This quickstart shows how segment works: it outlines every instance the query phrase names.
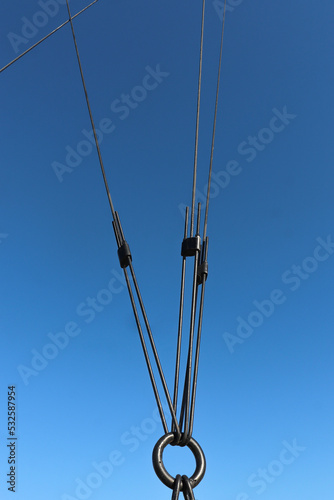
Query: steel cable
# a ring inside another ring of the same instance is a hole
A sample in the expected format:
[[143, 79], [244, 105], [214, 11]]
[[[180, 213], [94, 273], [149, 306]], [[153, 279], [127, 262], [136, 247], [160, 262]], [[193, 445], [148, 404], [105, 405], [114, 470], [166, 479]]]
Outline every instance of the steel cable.
[[100, 150], [99, 143], [97, 137], [95, 125], [93, 118], [89, 100], [85, 81], [81, 63], [79, 52], [76, 40], [74, 28], [71, 15], [69, 4], [68, 0], [66, 2], [72, 34], [74, 44], [78, 62], [81, 78], [86, 100], [86, 102], [89, 114], [93, 132], [97, 151], [101, 170], [108, 199], [113, 218], [115, 221], [115, 212], [109, 188], [104, 167]]
[[[102, 174], [113, 218], [113, 225], [115, 232], [116, 240], [119, 248], [125, 242], [124, 235], [117, 212], [115, 212], [107, 180], [97, 136], [86, 86], [78, 48], [68, 0], [66, 0], [73, 40], [76, 52], [81, 78], [93, 131]], [[132, 263], [130, 259], [129, 265], [140, 307], [156, 363], [164, 391], [172, 417], [176, 431], [180, 435], [179, 427], [176, 416], [158, 355], [142, 299]], [[165, 432], [168, 433], [168, 429], [152, 368], [143, 334], [139, 317], [132, 290], [128, 275], [125, 268], [125, 276], [132, 306], [145, 357], [152, 385], [162, 422]]]
[[212, 172], [213, 157], [215, 137], [216, 127], [217, 113], [218, 105], [218, 101], [220, 82], [221, 67], [224, 35], [225, 26], [226, 4], [226, 0], [225, 0], [224, 4], [224, 8], [222, 26], [221, 38], [219, 58], [216, 95], [213, 128], [211, 148], [210, 159], [209, 173], [206, 203], [205, 215], [204, 219], [203, 240], [204, 241], [206, 237], [208, 216], [209, 200]]
[[[185, 280], [186, 262], [186, 258], [184, 255], [182, 260], [181, 283], [180, 297], [179, 314], [178, 331], [177, 344], [177, 348], [175, 368], [174, 389], [173, 404], [175, 415], [177, 411], [178, 392], [180, 367], [181, 351], [182, 332], [183, 320], [184, 300]], [[188, 229], [189, 207], [186, 207], [184, 239], [187, 237]], [[173, 423], [172, 428], [172, 432], [175, 432], [175, 427]]]
[[200, 100], [201, 92], [202, 64], [203, 56], [204, 23], [205, 13], [205, 0], [203, 0], [202, 9], [201, 35], [200, 49], [199, 66], [198, 88], [197, 97], [197, 103], [196, 126], [195, 139], [194, 158], [193, 181], [192, 195], [191, 216], [190, 236], [193, 237], [194, 223], [195, 199], [196, 190], [197, 174], [198, 141], [199, 129]]
[[[190, 408], [189, 427], [188, 434], [190, 438], [192, 436], [193, 428], [194, 417], [195, 405], [196, 394], [198, 373], [200, 348], [202, 325], [204, 305], [204, 300], [205, 288], [206, 280], [203, 280], [201, 291], [198, 324], [197, 337], [195, 358], [194, 371], [192, 389], [191, 404]], [[205, 248], [207, 256], [207, 243]]]
[[[181, 408], [179, 422], [177, 418], [177, 409], [183, 318], [186, 265], [186, 257], [183, 256], [182, 266], [178, 334], [173, 403], [171, 399], [147, 316], [130, 256], [128, 264], [135, 290], [157, 368], [172, 418], [172, 432], [176, 435], [174, 444], [187, 445], [192, 436], [196, 394], [205, 289], [205, 278], [200, 282], [198, 276], [199, 266], [207, 262], [208, 247], [207, 228], [209, 202], [211, 183], [214, 145], [215, 139], [224, 34], [226, 9], [226, 0], [225, 0], [221, 36], [215, 105], [214, 114], [206, 204], [203, 233], [203, 245], [199, 251], [195, 251], [192, 290], [189, 341]], [[114, 209], [95, 127], [74, 29], [73, 20], [99, 0], [95, 0], [72, 17], [69, 5], [69, 0], [66, 1], [69, 19], [10, 62], [0, 69], [1, 73], [67, 24], [70, 23], [81, 79], [93, 132], [102, 175], [113, 219], [113, 224], [117, 244], [119, 249], [126, 244], [118, 215]], [[199, 125], [202, 71], [205, 10], [205, 0], [203, 0], [201, 30], [198, 85], [194, 159], [192, 198], [190, 220], [190, 239], [194, 233], [195, 203], [197, 176]], [[146, 344], [135, 298], [126, 267], [121, 265], [124, 269], [125, 278], [151, 382], [165, 433], [169, 432], [165, 416]], [[186, 500], [194, 500], [191, 482], [187, 476], [178, 475], [174, 484], [173, 499], [177, 499], [183, 483], [182, 491]], [[200, 229], [200, 204], [197, 213], [197, 226], [196, 235], [199, 239]], [[187, 239], [188, 227], [189, 209], [187, 206], [184, 238]], [[195, 328], [197, 320], [197, 333], [194, 364], [193, 359]], [[198, 285], [202, 285], [199, 307], [197, 310]]]
[[174, 409], [165, 378], [160, 361], [151, 330], [146, 313], [141, 295], [136, 277], [134, 271], [131, 261], [129, 265], [135, 287], [137, 296], [140, 306], [148, 335], [153, 353], [160, 378], [164, 391], [172, 418], [174, 427], [178, 438], [180, 437], [180, 432], [179, 427]]
[[162, 405], [156, 383], [145, 341], [139, 317], [134, 298], [128, 274], [125, 267], [124, 273], [131, 302], [136, 323], [140, 338], [145, 359], [154, 393], [162, 423], [165, 433], [168, 433], [168, 426], [166, 422]]
[[[0, 69], [0, 73], [1, 73], [8, 68], [13, 64], [40, 44], [63, 27], [71, 21], [67, 20], [51, 32], [36, 43], [28, 49], [14, 59], [2, 68]], [[99, 0], [94, 0], [94, 1], [80, 11], [71, 18], [74, 19], [98, 1]]]
[[176, 474], [174, 485], [172, 497], [172, 500], [177, 500], [179, 499], [179, 495], [181, 490], [182, 478], [180, 474], [178, 474], [177, 476]]
[[[209, 176], [207, 192], [203, 234], [203, 244], [201, 252], [201, 263], [198, 262], [198, 253], [195, 254], [192, 301], [191, 308], [190, 330], [187, 363], [183, 391], [179, 423], [182, 433], [182, 438], [179, 444], [183, 446], [187, 443], [192, 436], [198, 375], [199, 357], [204, 304], [205, 285], [206, 277], [202, 278], [202, 283], [198, 282], [198, 273], [199, 265], [207, 265], [208, 246], [207, 229], [208, 213], [212, 171], [214, 145], [216, 128], [222, 57], [223, 44], [225, 24], [226, 4], [225, 0], [220, 45], [216, 93], [211, 148], [210, 155]], [[204, 0], [203, 3], [200, 52], [200, 63], [197, 106], [194, 165], [194, 172], [193, 183], [190, 237], [193, 237], [194, 221], [194, 211], [196, 187], [198, 144], [198, 135], [201, 83], [204, 22]], [[183, 312], [183, 304], [185, 264], [185, 257], [183, 257], [181, 281], [181, 288], [178, 341], [176, 373], [179, 374], [181, 336]], [[193, 339], [196, 315], [197, 291], [199, 283], [202, 285], [198, 315], [197, 335], [194, 368], [192, 373]], [[174, 397], [174, 409], [176, 409], [176, 405], [178, 385], [178, 380], [175, 374]], [[198, 215], [197, 233], [199, 234], [199, 210]], [[188, 217], [188, 206], [186, 212], [186, 222]], [[191, 390], [191, 400], [189, 409], [190, 392]]]
[[180, 442], [182, 446], [186, 445], [191, 436], [189, 433], [189, 408], [191, 388], [192, 361], [193, 353], [193, 347], [195, 323], [197, 295], [197, 279], [198, 257], [198, 253], [196, 253], [194, 263], [194, 269], [192, 293], [191, 313], [190, 328], [187, 363], [183, 394], [180, 421], [180, 426], [184, 425], [182, 438]]

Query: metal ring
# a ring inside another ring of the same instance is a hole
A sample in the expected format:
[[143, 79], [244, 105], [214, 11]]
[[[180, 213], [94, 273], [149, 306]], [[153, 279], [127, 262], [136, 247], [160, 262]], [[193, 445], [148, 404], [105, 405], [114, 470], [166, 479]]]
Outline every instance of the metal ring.
[[[153, 450], [152, 458], [154, 470], [161, 481], [167, 486], [172, 489], [174, 488], [175, 480], [167, 471], [163, 463], [163, 452], [165, 447], [173, 442], [175, 438], [175, 433], [168, 433], [160, 438], [156, 444]], [[196, 468], [194, 474], [189, 478], [192, 488], [197, 486], [204, 476], [206, 468], [206, 460], [203, 451], [197, 441], [191, 438], [186, 446], [193, 452], [196, 462]], [[180, 489], [183, 491], [183, 482]]]

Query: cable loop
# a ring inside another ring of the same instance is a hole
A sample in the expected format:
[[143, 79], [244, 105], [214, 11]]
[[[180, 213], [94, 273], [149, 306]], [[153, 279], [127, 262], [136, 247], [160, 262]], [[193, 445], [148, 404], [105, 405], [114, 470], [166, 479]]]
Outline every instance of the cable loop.
[[195, 499], [192, 486], [191, 485], [190, 479], [185, 475], [182, 476], [183, 484], [183, 493], [185, 500], [195, 500]]
[[180, 474], [176, 475], [176, 476], [173, 489], [172, 500], [178, 500], [179, 498], [179, 494], [181, 490], [182, 479]]
[[192, 486], [191, 487], [190, 479], [185, 475], [182, 476], [178, 474], [176, 476], [173, 489], [172, 500], [178, 500], [179, 498], [180, 491], [183, 491], [184, 499], [187, 500], [195, 500], [195, 499]]

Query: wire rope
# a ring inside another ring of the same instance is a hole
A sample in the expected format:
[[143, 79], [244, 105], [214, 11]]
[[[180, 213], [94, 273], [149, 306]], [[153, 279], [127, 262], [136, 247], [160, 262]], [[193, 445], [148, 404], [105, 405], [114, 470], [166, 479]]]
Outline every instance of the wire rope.
[[107, 180], [106, 175], [99, 144], [96, 132], [95, 124], [93, 118], [85, 81], [78, 48], [74, 28], [71, 13], [68, 0], [66, 2], [72, 34], [74, 44], [81, 77], [83, 87], [85, 95], [86, 101], [92, 127], [96, 147], [102, 174], [107, 195], [109, 203], [113, 218], [115, 221], [115, 212]]
[[195, 200], [197, 177], [197, 169], [198, 147], [199, 125], [200, 104], [201, 86], [202, 71], [203, 49], [204, 30], [205, 8], [205, 0], [203, 0], [202, 7], [201, 37], [200, 46], [199, 69], [197, 100], [196, 126], [195, 139], [194, 158], [193, 181], [192, 195], [191, 216], [190, 236], [193, 237], [194, 223]]
[[[226, 4], [225, 0], [220, 44], [216, 92], [210, 158], [208, 187], [207, 191], [202, 243], [200, 253], [196, 251], [188, 255], [194, 255], [194, 267], [192, 297], [191, 305], [189, 341], [186, 368], [181, 405], [179, 424], [182, 431], [182, 437], [179, 443], [182, 447], [187, 444], [192, 436], [198, 375], [199, 359], [204, 303], [205, 285], [207, 273], [208, 240], [207, 231], [208, 212], [212, 172], [213, 156], [217, 117], [223, 45], [225, 24]], [[194, 228], [194, 208], [196, 187], [198, 144], [198, 134], [202, 69], [204, 26], [204, 0], [203, 2], [201, 34], [199, 75], [196, 124], [193, 183], [190, 237], [188, 240], [192, 240]], [[177, 350], [174, 389], [174, 410], [177, 406], [178, 380], [180, 367], [180, 356], [183, 316], [186, 257], [183, 256], [181, 279], [180, 306]], [[194, 363], [193, 356], [194, 332], [196, 319], [197, 317], [197, 333]], [[197, 234], [199, 237], [200, 217], [200, 204], [198, 205]], [[197, 311], [198, 291], [199, 284], [202, 286], [199, 302], [199, 308]], [[187, 235], [188, 207], [186, 209], [185, 240]]]
[[[200, 204], [198, 204], [196, 233], [194, 237], [195, 201], [196, 193], [201, 89], [202, 75], [205, 10], [205, 0], [202, 1], [201, 35], [200, 46], [196, 120], [191, 210], [190, 217], [190, 237], [187, 239], [189, 218], [189, 207], [186, 208], [186, 216], [183, 242], [187, 243], [184, 250], [183, 245], [181, 253], [183, 257], [182, 264], [177, 347], [175, 370], [173, 402], [170, 395], [147, 316], [132, 262], [132, 258], [129, 247], [125, 239], [118, 213], [115, 211], [105, 171], [86, 85], [73, 23], [74, 19], [93, 5], [99, 0], [95, 0], [72, 17], [69, 5], [69, 0], [65, 0], [69, 19], [55, 29], [17, 57], [0, 69], [0, 74], [67, 24], [70, 23], [73, 40], [82, 83], [103, 179], [113, 219], [112, 224], [114, 229], [120, 263], [123, 270], [137, 327], [162, 424], [166, 435], [169, 431], [144, 336], [142, 322], [143, 322], [149, 339], [156, 366], [172, 418], [171, 428], [172, 432], [171, 437], [175, 439], [171, 444], [183, 446], [193, 442], [192, 438], [199, 360], [204, 303], [205, 285], [207, 273], [208, 240], [207, 233], [208, 214], [212, 172], [213, 157], [216, 129], [223, 46], [227, 0], [224, 1], [224, 8], [222, 24], [215, 104], [210, 155], [208, 182], [203, 230], [203, 239], [201, 245], [200, 230]], [[179, 421], [177, 418], [182, 334], [184, 310], [184, 301], [186, 266], [186, 260], [187, 256], [194, 256], [194, 261], [190, 315], [190, 327], [187, 358]], [[174, 483], [173, 496], [174, 500], [178, 498], [182, 483], [185, 500], [194, 500], [192, 485], [188, 477], [177, 475]], [[133, 290], [127, 268], [129, 267], [134, 288]], [[197, 324], [196, 347], [194, 348], [196, 322]], [[142, 319], [140, 317], [136, 301], [139, 305]], [[197, 290], [202, 285], [200, 297]]]
[[203, 240], [204, 241], [206, 237], [208, 216], [209, 200], [210, 193], [212, 172], [213, 156], [215, 139], [216, 127], [217, 114], [218, 106], [218, 101], [220, 82], [221, 68], [223, 47], [224, 33], [225, 27], [226, 5], [226, 0], [225, 0], [224, 5], [224, 9], [223, 16], [221, 37], [219, 58], [218, 71], [217, 82], [216, 95], [214, 116], [211, 148], [210, 159], [209, 173], [206, 203], [205, 215], [204, 219]]
[[[173, 402], [171, 400], [144, 306], [132, 263], [129, 248], [128, 263], [142, 315], [164, 391], [172, 417], [172, 429], [176, 436], [176, 441], [182, 445], [187, 444], [192, 434], [197, 382], [200, 344], [204, 301], [205, 279], [203, 280], [198, 315], [197, 336], [194, 369], [193, 368], [193, 353], [194, 335], [197, 311], [198, 287], [198, 273], [199, 265], [207, 261], [208, 241], [206, 234], [207, 230], [208, 213], [217, 115], [224, 33], [225, 26], [226, 4], [225, 0], [222, 27], [218, 69], [216, 96], [214, 114], [207, 193], [203, 233], [203, 247], [201, 256], [195, 251], [191, 308], [189, 340], [187, 361], [179, 423], [176, 417], [179, 379], [185, 284], [186, 259], [183, 255], [181, 282], [178, 335]], [[67, 24], [70, 23], [74, 45], [87, 107], [91, 123], [102, 175], [112, 215], [117, 245], [120, 249], [126, 244], [118, 215], [115, 211], [105, 171], [86, 85], [73, 24], [74, 19], [99, 0], [95, 0], [72, 17], [68, 0], [66, 2], [69, 19], [55, 29], [6, 65], [0, 69], [0, 74]], [[190, 239], [194, 233], [195, 203], [197, 176], [199, 125], [202, 73], [205, 11], [205, 0], [203, 0], [202, 5], [201, 35], [200, 44], [198, 85], [194, 156], [192, 195], [190, 222]], [[124, 272], [131, 302], [152, 385], [165, 433], [169, 432], [165, 417], [143, 333], [139, 316], [127, 270], [125, 267]], [[187, 207], [184, 239], [187, 237], [189, 208]], [[195, 235], [199, 237], [200, 217], [200, 205], [197, 216], [197, 230]], [[184, 431], [181, 436], [182, 425]], [[192, 381], [192, 369], [194, 372]]]
[[[68, 0], [66, 0], [73, 40], [76, 52], [80, 73], [88, 110], [94, 135], [96, 147], [106, 190], [113, 218], [113, 225], [117, 244], [120, 249], [125, 242], [124, 236], [119, 217], [114, 208], [106, 176], [96, 132], [83, 71], [78, 48]], [[142, 315], [153, 353], [160, 378], [171, 414], [176, 431], [180, 435], [178, 423], [161, 365], [151, 330], [146, 313], [134, 270], [130, 257], [128, 264], [133, 280]], [[126, 268], [124, 268], [124, 271], [131, 302], [147, 365], [153, 389], [164, 429], [167, 434], [168, 428], [165, 418], [158, 390], [156, 384], [151, 363], [149, 357], [138, 313]]]
[[[54, 34], [59, 30], [70, 22], [70, 20], [67, 20], [36, 43], [25, 51], [10, 62], [2, 68], [0, 69], [0, 73], [1, 73], [11, 66], [13, 64], [20, 59], [25, 55], [31, 51], [40, 44]], [[94, 0], [94, 1], [80, 11], [71, 18], [74, 19], [89, 8], [99, 0]]]

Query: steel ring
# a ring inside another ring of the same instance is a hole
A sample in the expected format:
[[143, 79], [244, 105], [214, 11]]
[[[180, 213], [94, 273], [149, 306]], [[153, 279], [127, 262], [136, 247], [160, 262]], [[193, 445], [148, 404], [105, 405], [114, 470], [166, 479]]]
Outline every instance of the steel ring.
[[[172, 489], [174, 488], [175, 478], [168, 473], [163, 462], [163, 452], [166, 446], [174, 441], [175, 437], [174, 433], [168, 433], [160, 438], [156, 444], [153, 450], [152, 458], [154, 470], [161, 481], [167, 486]], [[206, 463], [205, 456], [201, 447], [195, 439], [191, 438], [186, 446], [193, 452], [196, 462], [196, 469], [192, 476], [189, 478], [192, 488], [196, 487], [200, 482], [204, 476], [206, 468]], [[180, 489], [183, 491], [183, 482]]]

